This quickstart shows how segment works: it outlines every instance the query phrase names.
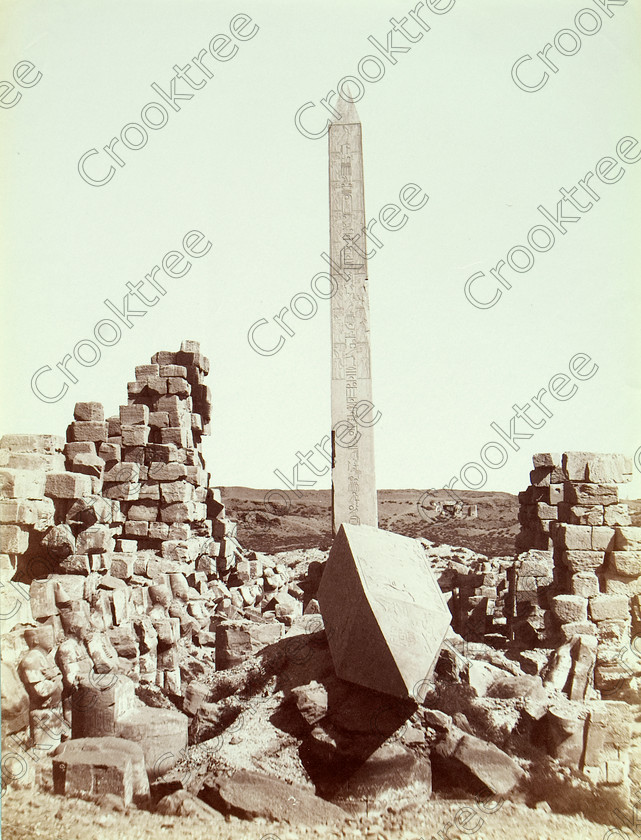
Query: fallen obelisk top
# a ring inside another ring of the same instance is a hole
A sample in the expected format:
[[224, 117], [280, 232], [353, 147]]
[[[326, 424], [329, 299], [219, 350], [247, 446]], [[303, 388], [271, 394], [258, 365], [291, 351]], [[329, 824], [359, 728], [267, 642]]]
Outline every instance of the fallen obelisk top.
[[340, 678], [398, 697], [412, 697], [419, 701], [423, 699], [451, 618], [447, 604], [421, 547], [417, 540], [372, 527], [343, 524], [334, 541], [318, 591], [318, 597], [336, 673]]
[[354, 408], [364, 400], [372, 403], [366, 228], [361, 125], [353, 103], [341, 99], [334, 110], [339, 116], [329, 125], [329, 142], [330, 260], [332, 284], [336, 290], [330, 301], [332, 360], [331, 410], [332, 428], [332, 526], [335, 535], [343, 522], [376, 526], [378, 522], [372, 425], [355, 424]]

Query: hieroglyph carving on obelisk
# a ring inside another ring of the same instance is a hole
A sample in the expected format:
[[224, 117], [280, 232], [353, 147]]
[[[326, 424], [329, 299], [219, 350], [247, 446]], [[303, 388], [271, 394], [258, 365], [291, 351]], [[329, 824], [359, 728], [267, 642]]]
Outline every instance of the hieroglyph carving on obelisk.
[[378, 526], [373, 439], [373, 426], [355, 422], [354, 408], [364, 400], [372, 404], [367, 256], [361, 125], [354, 104], [341, 100], [334, 110], [341, 115], [329, 127], [330, 262], [332, 279], [336, 289], [331, 300], [332, 382], [331, 395], [332, 437], [332, 522], [335, 535], [342, 523]]

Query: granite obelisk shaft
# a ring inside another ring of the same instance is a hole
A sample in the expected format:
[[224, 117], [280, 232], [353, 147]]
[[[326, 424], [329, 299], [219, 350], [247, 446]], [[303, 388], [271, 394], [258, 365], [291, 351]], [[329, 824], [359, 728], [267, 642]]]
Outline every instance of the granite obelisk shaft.
[[[331, 391], [332, 441], [332, 522], [334, 535], [342, 523], [378, 526], [372, 420], [377, 410], [366, 411], [363, 400], [373, 406], [371, 377], [369, 307], [361, 124], [353, 104], [341, 100], [336, 109], [342, 116], [329, 125], [330, 256], [331, 276], [336, 290], [331, 299], [332, 386]], [[362, 422], [357, 422], [353, 410], [360, 404], [357, 414], [363, 416]]]

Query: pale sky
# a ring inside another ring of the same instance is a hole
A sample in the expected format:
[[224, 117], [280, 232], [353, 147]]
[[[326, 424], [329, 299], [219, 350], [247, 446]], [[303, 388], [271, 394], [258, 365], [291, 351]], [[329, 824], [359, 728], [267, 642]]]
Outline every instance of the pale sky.
[[[430, 197], [397, 231], [374, 224], [369, 269], [374, 404], [382, 416], [374, 431], [379, 488], [439, 488], [502, 440], [493, 423], [508, 433], [514, 412], [542, 392], [548, 415], [530, 404], [531, 427], [517, 418], [518, 452], [507, 443], [505, 465], [487, 469], [485, 489], [515, 492], [526, 486], [534, 452], [580, 450], [633, 454], [641, 448], [639, 341], [639, 201], [641, 197], [640, 4], [577, 0], [431, 0], [441, 15], [420, 4], [387, 0], [279, 2], [5, 0], [2, 5], [2, 102], [4, 211], [4, 378], [1, 431], [64, 434], [76, 401], [98, 400], [115, 415], [135, 370], [157, 350], [177, 350], [182, 339], [197, 339], [211, 361], [212, 435], [204, 447], [213, 484], [283, 488], [273, 470], [292, 476], [297, 450], [308, 451], [330, 431], [329, 303], [312, 293], [311, 280], [327, 268], [320, 253], [328, 250], [327, 137], [307, 138], [294, 125], [298, 109], [304, 131], [321, 134], [328, 116], [319, 102], [347, 75], [360, 79], [367, 216], [372, 220], [411, 183]], [[103, 302], [122, 308], [124, 296], [194, 229], [212, 244], [181, 277], [163, 279], [166, 293], [149, 307], [129, 300], [129, 308], [147, 312], [126, 327]], [[299, 294], [293, 307], [318, 306], [309, 320], [286, 314], [293, 337], [272, 320]], [[55, 365], [74, 350], [91, 363], [90, 340], [102, 352], [96, 364], [70, 361], [74, 384]], [[264, 318], [269, 322], [254, 333], [264, 348], [285, 341], [275, 355], [261, 355], [248, 344], [249, 327]], [[30, 389], [33, 374], [47, 365], [38, 385], [51, 398], [69, 386], [59, 401], [44, 402]], [[93, 327], [108, 317], [121, 325], [119, 342], [104, 324], [98, 345]], [[489, 272], [508, 257], [515, 268], [499, 268], [504, 285]], [[641, 497], [641, 473], [623, 491]], [[466, 299], [465, 282], [481, 271], [469, 287], [483, 309]], [[79, 176], [78, 163], [83, 160], [87, 176], [105, 184], [95, 187]], [[163, 124], [142, 133], [131, 123]], [[329, 474], [315, 479], [317, 488], [329, 486]]]

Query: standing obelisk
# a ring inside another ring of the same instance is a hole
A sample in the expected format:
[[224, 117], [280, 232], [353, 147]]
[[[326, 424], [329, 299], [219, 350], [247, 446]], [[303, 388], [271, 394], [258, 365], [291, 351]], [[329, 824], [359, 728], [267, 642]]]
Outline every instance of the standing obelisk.
[[[342, 522], [378, 526], [372, 418], [375, 414], [372, 397], [366, 231], [361, 123], [353, 103], [341, 99], [334, 110], [341, 116], [329, 125], [330, 261], [334, 293], [331, 299], [332, 382], [331, 391], [332, 447], [332, 526], [335, 535]], [[362, 401], [368, 401], [370, 412]], [[360, 404], [355, 418], [354, 408]]]

